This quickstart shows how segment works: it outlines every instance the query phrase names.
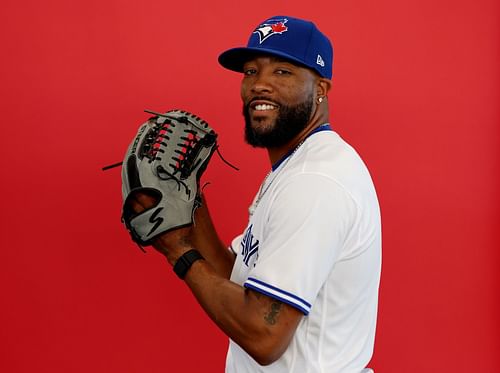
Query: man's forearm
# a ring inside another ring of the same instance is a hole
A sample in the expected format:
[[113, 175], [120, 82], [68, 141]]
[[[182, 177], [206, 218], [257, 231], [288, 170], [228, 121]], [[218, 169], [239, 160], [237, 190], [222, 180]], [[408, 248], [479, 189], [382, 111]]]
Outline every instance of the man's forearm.
[[234, 264], [235, 256], [220, 239], [215, 228], [207, 206], [207, 201], [203, 197], [203, 204], [195, 212], [195, 216], [191, 239], [192, 246], [197, 249], [214, 268], [216, 272], [224, 278], [229, 279]]
[[[298, 324], [303, 316], [300, 311], [277, 300], [245, 288], [229, 280], [229, 276], [235, 260], [234, 254], [222, 244], [215, 230], [205, 203], [204, 206], [197, 209], [194, 226], [179, 228], [163, 234], [154, 241], [154, 247], [165, 255], [170, 264], [174, 266], [181, 256], [192, 249], [198, 250], [206, 260], [195, 260], [186, 273], [184, 279], [198, 301], [205, 311], [227, 336], [237, 343], [251, 356], [262, 365], [270, 364], [282, 355], [289, 343]], [[151, 205], [151, 197], [140, 194], [130, 202], [135, 210], [139, 212]]]
[[303, 315], [297, 310], [276, 300], [247, 289], [220, 276], [210, 264], [201, 260], [194, 263], [185, 278], [187, 284], [202, 307], [212, 320], [218, 325], [220, 329], [263, 366], [271, 363], [280, 357], [287, 347], [299, 322]]

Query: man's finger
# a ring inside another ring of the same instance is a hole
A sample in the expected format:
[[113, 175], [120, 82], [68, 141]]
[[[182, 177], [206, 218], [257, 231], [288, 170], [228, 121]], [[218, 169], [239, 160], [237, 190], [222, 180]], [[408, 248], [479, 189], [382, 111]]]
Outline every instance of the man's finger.
[[155, 198], [149, 195], [142, 193], [138, 193], [133, 194], [133, 198], [130, 198], [129, 202], [132, 209], [137, 213], [139, 213], [155, 205], [156, 200], [155, 199]]

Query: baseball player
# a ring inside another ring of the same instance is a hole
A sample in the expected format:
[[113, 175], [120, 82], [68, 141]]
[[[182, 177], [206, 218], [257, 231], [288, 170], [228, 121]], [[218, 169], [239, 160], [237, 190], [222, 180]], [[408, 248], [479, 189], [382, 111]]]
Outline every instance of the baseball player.
[[[286, 16], [276, 16], [264, 21], [252, 31], [246, 47], [229, 49], [219, 56], [220, 65], [242, 74], [241, 93], [245, 123], [245, 138], [250, 145], [267, 149], [272, 168], [262, 183], [249, 210], [249, 221], [242, 234], [233, 240], [229, 250], [218, 238], [205, 201], [190, 202], [190, 208], [195, 209], [195, 226], [188, 217], [185, 224], [162, 226], [168, 218], [161, 211], [177, 208], [172, 204], [158, 203], [168, 192], [165, 187], [142, 188], [142, 193], [130, 193], [138, 182], [141, 166], [134, 153], [141, 143], [142, 129], [129, 149], [124, 169], [125, 222], [139, 243], [152, 244], [165, 255], [179, 277], [183, 279], [206, 312], [230, 339], [226, 367], [227, 373], [264, 372], [305, 372], [356, 373], [373, 371], [366, 367], [372, 356], [375, 332], [381, 260], [381, 231], [378, 201], [369, 172], [355, 150], [338, 135], [329, 123], [328, 94], [331, 87], [333, 51], [330, 41], [311, 21]], [[196, 180], [190, 183], [179, 177], [171, 191], [196, 189]], [[195, 164], [205, 167], [211, 153], [214, 139], [207, 142], [203, 160]], [[182, 156], [168, 175], [187, 170], [178, 165], [186, 156]], [[190, 122], [189, 118], [175, 116], [170, 117], [170, 123]], [[179, 154], [189, 154], [195, 145], [184, 145]], [[148, 235], [159, 227], [163, 233], [147, 239]], [[169, 127], [159, 123], [163, 134], [168, 134]]]

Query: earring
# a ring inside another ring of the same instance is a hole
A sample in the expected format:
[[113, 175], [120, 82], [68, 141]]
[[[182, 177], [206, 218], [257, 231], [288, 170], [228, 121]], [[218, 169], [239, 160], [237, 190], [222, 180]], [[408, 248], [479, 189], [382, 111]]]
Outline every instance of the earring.
[[318, 97], [317, 99], [317, 103], [320, 104], [323, 102], [323, 97]]

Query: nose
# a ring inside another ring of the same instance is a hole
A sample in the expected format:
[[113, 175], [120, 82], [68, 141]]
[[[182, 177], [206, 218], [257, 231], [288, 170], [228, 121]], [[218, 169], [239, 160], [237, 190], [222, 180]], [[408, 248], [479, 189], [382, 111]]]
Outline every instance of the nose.
[[270, 93], [273, 91], [273, 87], [271, 81], [268, 76], [262, 73], [262, 72], [258, 72], [254, 77], [251, 87], [251, 92], [255, 94], [266, 93]]

